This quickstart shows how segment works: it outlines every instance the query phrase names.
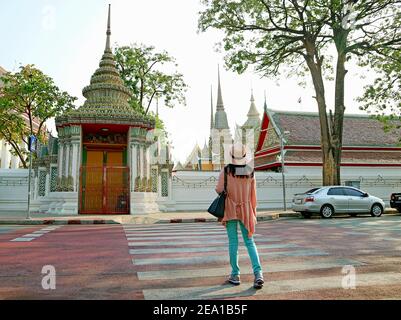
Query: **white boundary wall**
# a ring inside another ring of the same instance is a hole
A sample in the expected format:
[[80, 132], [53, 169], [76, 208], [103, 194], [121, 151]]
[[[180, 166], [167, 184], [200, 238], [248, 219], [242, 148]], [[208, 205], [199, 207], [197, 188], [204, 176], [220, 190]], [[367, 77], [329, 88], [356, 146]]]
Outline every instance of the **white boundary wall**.
[[[206, 172], [182, 171], [174, 174], [173, 178], [169, 185], [169, 194], [167, 200], [159, 197], [157, 202], [161, 211], [205, 211], [216, 196], [214, 189], [216, 185], [219, 172]], [[401, 169], [393, 168], [343, 168], [342, 173], [342, 180], [344, 185], [347, 181], [354, 181], [355, 185], [365, 191], [381, 198], [389, 205], [389, 200], [391, 192], [401, 192]], [[28, 170], [22, 169], [0, 169], [0, 213], [26, 212], [27, 206], [27, 190]], [[257, 186], [258, 210], [283, 209], [283, 198], [282, 177], [281, 173], [261, 172], [256, 172]], [[293, 195], [321, 185], [321, 171], [320, 167], [312, 168], [301, 168], [291, 167], [285, 175], [286, 179], [286, 186], [287, 208], [291, 209], [291, 203]]]
[[28, 169], [0, 169], [0, 212], [4, 212], [12, 214], [16, 212], [26, 212], [27, 210], [28, 179]]
[[[206, 210], [210, 204], [217, 195], [214, 189], [217, 183], [219, 172], [201, 172], [179, 171], [173, 176], [172, 185], [171, 202], [168, 211], [201, 211]], [[348, 183], [353, 185], [373, 195], [382, 198], [389, 207], [390, 196], [392, 192], [401, 192], [401, 170], [397, 169], [384, 169], [380, 168], [376, 169], [365, 168], [345, 168], [342, 171], [342, 182], [344, 185]], [[283, 196], [282, 177], [281, 173], [265, 172], [256, 172], [258, 209], [260, 210], [277, 209], [284, 209]], [[322, 181], [320, 167], [306, 169], [302, 167], [298, 168], [292, 167], [285, 175], [287, 208], [291, 209], [292, 199], [294, 194], [304, 192], [314, 187], [321, 186]]]

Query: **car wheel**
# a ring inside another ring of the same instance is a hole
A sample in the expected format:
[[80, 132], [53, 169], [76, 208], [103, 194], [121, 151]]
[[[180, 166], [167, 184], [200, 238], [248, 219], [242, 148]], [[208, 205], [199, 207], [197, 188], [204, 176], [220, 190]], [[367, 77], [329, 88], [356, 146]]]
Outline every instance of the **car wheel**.
[[401, 213], [401, 207], [397, 207], [399, 208], [396, 208], [399, 213]]
[[349, 215], [352, 217], [356, 217], [357, 215], [357, 213], [350, 213]]
[[323, 206], [322, 207], [320, 213], [322, 217], [327, 219], [332, 217], [334, 213], [334, 208], [330, 205], [325, 205]]
[[383, 209], [381, 205], [376, 203], [376, 204], [373, 205], [371, 209], [371, 216], [374, 217], [380, 217], [383, 213]]
[[311, 218], [311, 213], [303, 212], [301, 212], [302, 217], [305, 218]]

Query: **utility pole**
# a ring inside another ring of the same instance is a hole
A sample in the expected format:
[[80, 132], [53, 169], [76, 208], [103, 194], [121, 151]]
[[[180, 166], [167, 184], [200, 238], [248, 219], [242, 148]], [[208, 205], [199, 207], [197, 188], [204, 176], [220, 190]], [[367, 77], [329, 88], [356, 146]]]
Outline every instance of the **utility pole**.
[[27, 216], [28, 221], [30, 218], [30, 210], [31, 190], [31, 182], [32, 162], [32, 153], [36, 151], [36, 143], [37, 139], [34, 135], [30, 135], [32, 136], [29, 136], [28, 148], [29, 152], [29, 164], [28, 183], [28, 201]]
[[284, 137], [290, 134], [289, 133], [288, 131], [285, 131], [283, 135], [282, 133], [280, 136], [280, 142], [281, 160], [281, 170], [282, 176], [283, 202], [284, 211], [288, 210], [287, 209], [286, 198], [286, 191], [285, 172], [284, 174], [285, 169], [284, 152]]

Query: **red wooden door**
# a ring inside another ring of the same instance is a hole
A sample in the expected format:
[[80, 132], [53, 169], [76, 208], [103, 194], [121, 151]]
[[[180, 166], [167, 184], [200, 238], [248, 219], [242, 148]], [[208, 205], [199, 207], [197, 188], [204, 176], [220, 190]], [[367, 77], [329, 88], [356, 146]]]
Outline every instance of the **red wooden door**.
[[82, 214], [129, 214], [129, 168], [123, 165], [123, 151], [88, 151], [86, 166], [81, 167], [80, 180], [80, 208], [79, 212]]

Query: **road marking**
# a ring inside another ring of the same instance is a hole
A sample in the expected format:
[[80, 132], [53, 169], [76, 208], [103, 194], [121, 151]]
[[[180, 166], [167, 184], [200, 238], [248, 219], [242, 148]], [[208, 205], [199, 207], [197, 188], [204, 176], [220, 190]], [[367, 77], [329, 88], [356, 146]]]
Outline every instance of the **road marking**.
[[[228, 246], [219, 246], [211, 247], [207, 246], [207, 247], [194, 248], [189, 247], [171, 248], [144, 249], [130, 249], [128, 253], [132, 255], [139, 254], [150, 254], [171, 253], [178, 253], [185, 252], [190, 253], [203, 252], [224, 251], [224, 252], [228, 250]], [[293, 248], [298, 247], [298, 245], [292, 244], [286, 244], [284, 243], [282, 244], [258, 245], [257, 248], [260, 249], [267, 249], [288, 248]], [[240, 250], [245, 250], [245, 247], [241, 246]]]
[[[340, 267], [347, 265], [358, 266], [365, 265], [364, 263], [350, 259], [327, 259], [325, 260], [315, 260], [292, 263], [288, 262], [280, 263], [262, 263], [262, 268], [265, 274], [268, 273], [295, 271], [301, 271], [319, 269], [326, 269]], [[186, 278], [191, 278], [195, 275], [198, 277], [209, 277], [226, 276], [229, 269], [226, 266], [221, 268], [200, 268], [192, 270], [172, 270], [152, 271], [138, 272], [137, 275], [139, 280], [170, 280]], [[241, 267], [241, 275], [250, 274], [254, 274], [249, 263], [245, 266]]]
[[124, 228], [125, 231], [140, 232], [145, 232], [143, 233], [150, 232], [156, 232], [169, 230], [174, 231], [182, 231], [186, 232], [199, 230], [197, 231], [223, 231], [227, 230], [223, 227], [211, 228], [213, 227], [203, 228], [186, 228], [184, 227], [178, 228], [170, 227], [172, 228], [166, 227], [162, 228], [148, 228], [144, 229], [128, 228]]
[[29, 242], [35, 239], [37, 239], [44, 235], [61, 227], [62, 226], [52, 226], [54, 227], [49, 227], [43, 228], [34, 232], [30, 234], [25, 234], [24, 236], [16, 238], [12, 240], [9, 241], [14, 242]]
[[[228, 262], [228, 254], [220, 254], [218, 255], [211, 255], [186, 257], [168, 258], [133, 258], [132, 261], [134, 265], [155, 265], [159, 264], [172, 265], [183, 265], [202, 264], [216, 262]], [[289, 257], [312, 256], [323, 256], [328, 255], [328, 253], [320, 250], [310, 249], [311, 250], [305, 249], [307, 250], [282, 251], [263, 253], [259, 253], [260, 258], [267, 257]], [[248, 253], [242, 253], [238, 254], [239, 258], [243, 258], [248, 257]]]
[[31, 238], [19, 237], [21, 238], [16, 238], [10, 241], [13, 242], [28, 242], [33, 240], [36, 238]]
[[[266, 295], [274, 295], [286, 293], [324, 289], [342, 289], [343, 274], [336, 276], [296, 279], [272, 281], [267, 281], [262, 289], [258, 290], [253, 289], [253, 283], [243, 283], [239, 286], [233, 286], [229, 284], [212, 286], [187, 287], [175, 288], [166, 288], [148, 289], [142, 290], [146, 300], [180, 300], [221, 299], [225, 298], [238, 297]], [[399, 273], [391, 272], [379, 272], [375, 273], [358, 274], [356, 281], [356, 287], [380, 285], [381, 286], [401, 283], [401, 277]]]
[[226, 236], [226, 232], [225, 231], [207, 232], [203, 232], [197, 231], [199, 232], [167, 232], [161, 233], [163, 232], [157, 233], [151, 233], [147, 234], [147, 233], [130, 232], [126, 232], [127, 237], [130, 236], [137, 236], [139, 235], [145, 239], [145, 238], [157, 236], [190, 236], [209, 235], [222, 235], [222, 234]]
[[35, 238], [40, 237], [44, 234], [36, 233], [37, 234], [31, 233], [33, 234], [27, 234], [22, 237], [24, 237], [31, 238]]
[[[131, 247], [150, 246], [173, 246], [194, 245], [200, 245], [200, 244], [204, 245], [205, 244], [205, 240], [200, 240], [194, 241], [190, 240], [187, 240], [183, 241], [140, 241], [130, 242], [127, 244]], [[228, 241], [227, 238], [219, 240], [214, 238], [212, 242], [207, 244], [208, 246], [212, 246], [218, 244], [224, 244], [228, 245]], [[255, 241], [257, 244], [261, 242], [277, 242], [282, 240], [278, 238], [265, 238], [263, 239], [259, 239]], [[143, 238], [135, 238], [137, 239], [144, 240]], [[239, 238], [239, 243], [243, 242], [242, 241], [241, 242]], [[128, 240], [129, 240], [133, 238], [129, 238]]]
[[[141, 234], [138, 234], [134, 237], [130, 236], [132, 235], [127, 235], [127, 239], [128, 241], [132, 241], [151, 240], [181, 240], [187, 239], [190, 237], [192, 239], [210, 239], [211, 242], [215, 239], [227, 238], [227, 236], [224, 232], [223, 234], [217, 234], [212, 236], [210, 235], [194, 235], [186, 236], [188, 235], [182, 236], [175, 235], [169, 236], [165, 236], [157, 237], [159, 236], [144, 237], [143, 238]], [[263, 236], [261, 235], [255, 234], [254, 237], [255, 241], [259, 241]], [[204, 242], [205, 243], [208, 241]]]
[[156, 229], [162, 229], [166, 228], [171, 229], [171, 228], [178, 229], [190, 229], [188, 228], [203, 229], [213, 228], [215, 229], [220, 228], [224, 228], [225, 227], [221, 224], [217, 223], [203, 223], [197, 222], [199, 223], [167, 223], [159, 224], [143, 225], [139, 226], [134, 224], [135, 225], [123, 225], [124, 230], [125, 229], [145, 230]]

